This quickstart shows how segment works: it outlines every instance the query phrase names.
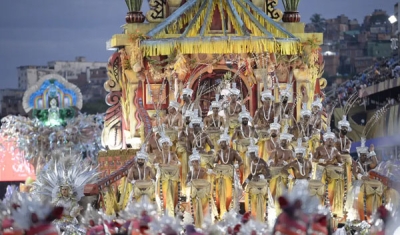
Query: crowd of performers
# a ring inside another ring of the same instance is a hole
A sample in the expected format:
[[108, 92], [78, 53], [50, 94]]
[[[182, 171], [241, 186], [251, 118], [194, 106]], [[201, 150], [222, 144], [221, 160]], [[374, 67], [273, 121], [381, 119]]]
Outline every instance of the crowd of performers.
[[211, 102], [209, 114], [203, 119], [201, 107], [192, 100], [193, 90], [184, 87], [181, 96], [182, 103], [170, 101], [167, 114], [162, 117], [154, 117], [159, 120], [152, 133], [136, 156], [136, 164], [130, 169], [128, 177], [133, 187], [131, 195], [133, 201], [140, 201], [144, 196], [154, 202], [162, 212], [174, 217], [181, 211], [189, 211], [192, 215], [196, 226], [200, 228], [207, 216], [219, 221], [228, 211], [239, 211], [242, 201], [245, 206], [244, 210], [258, 220], [272, 225], [281, 211], [278, 200], [285, 192], [307, 188], [310, 194], [318, 198], [321, 204], [327, 206], [338, 222], [349, 220], [368, 220], [380, 205], [391, 200], [396, 193], [385, 187], [378, 181], [369, 178], [368, 172], [377, 167], [378, 162], [373, 146], [367, 147], [364, 139], [361, 146], [357, 147], [358, 159], [353, 159], [350, 155], [351, 140], [346, 135], [352, 130], [345, 116], [338, 122], [339, 134], [332, 133], [320, 116], [323, 110], [321, 100], [317, 98], [309, 108], [304, 104], [298, 122], [293, 116], [293, 110], [288, 103], [292, 97], [289, 89], [281, 90], [279, 96], [280, 102], [275, 102], [275, 97], [269, 89], [261, 93], [262, 106], [256, 111], [253, 118], [240, 99], [240, 91], [233, 83], [228, 94], [223, 98], [216, 94], [216, 100]]
[[[20, 193], [10, 194], [0, 205], [0, 233], [9, 234], [59, 234], [59, 230], [72, 234], [181, 234], [184, 228], [187, 235], [212, 234], [330, 234], [329, 228], [362, 231], [384, 231], [389, 222], [397, 228], [400, 216], [398, 192], [369, 177], [369, 171], [380, 168], [373, 146], [366, 147], [364, 137], [357, 148], [358, 158], [354, 160], [350, 155], [351, 140], [346, 135], [352, 130], [345, 116], [337, 124], [340, 133], [332, 132], [321, 115], [323, 108], [320, 98], [312, 102], [310, 109], [304, 104], [297, 121], [293, 116], [293, 110], [288, 103], [292, 94], [286, 90], [281, 90], [277, 102], [271, 91], [267, 90], [261, 93], [262, 106], [251, 116], [240, 97], [240, 92], [233, 83], [225, 97], [216, 96], [216, 100], [212, 101], [209, 113], [203, 120], [201, 107], [192, 99], [193, 90], [184, 88], [181, 95], [183, 104], [171, 100], [166, 116], [154, 116], [157, 124], [135, 156], [135, 163], [129, 170], [126, 180], [121, 180], [121, 198], [129, 198], [118, 214], [110, 215], [94, 209], [90, 204], [96, 198], [84, 197], [84, 187], [97, 183], [100, 172], [77, 156], [56, 156], [37, 174], [35, 182], [20, 188]], [[396, 213], [389, 216], [388, 206]], [[339, 223], [345, 223], [347, 227], [339, 228]]]

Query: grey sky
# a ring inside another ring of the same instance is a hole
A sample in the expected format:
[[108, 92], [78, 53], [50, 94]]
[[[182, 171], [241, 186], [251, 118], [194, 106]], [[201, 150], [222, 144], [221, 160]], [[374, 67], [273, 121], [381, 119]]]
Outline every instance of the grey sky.
[[[124, 18], [127, 11], [124, 0], [69, 0], [65, 1], [57, 0], [1, 0], [0, 15], [0, 88], [17, 87], [17, 78], [16, 67], [23, 65], [45, 65], [47, 61], [56, 60], [72, 60], [77, 56], [86, 56], [89, 61], [106, 61], [111, 53], [105, 50], [105, 42], [114, 34], [121, 32], [120, 26], [125, 23]], [[299, 10], [303, 21], [308, 22], [311, 15], [315, 13], [320, 13], [326, 18], [332, 18], [338, 15], [343, 14], [361, 21], [365, 15], [372, 13], [374, 9], [382, 9], [387, 11], [389, 15], [393, 13], [393, 6], [397, 0], [302, 0]]]

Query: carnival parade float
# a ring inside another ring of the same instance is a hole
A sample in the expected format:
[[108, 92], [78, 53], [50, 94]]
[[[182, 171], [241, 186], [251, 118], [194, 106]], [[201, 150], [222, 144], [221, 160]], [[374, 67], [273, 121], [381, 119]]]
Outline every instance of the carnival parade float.
[[304, 26], [297, 11], [298, 0], [283, 0], [285, 13], [276, 8], [277, 0], [149, 0], [151, 10], [144, 15], [140, 11], [143, 1], [125, 0], [129, 9], [123, 34], [114, 35], [108, 45], [117, 50], [109, 59], [106, 103], [110, 106], [104, 117], [79, 114], [82, 98], [79, 90], [59, 76], [51, 75], [41, 79], [36, 86], [29, 89], [24, 96], [24, 107], [32, 118], [10, 116], [3, 119], [1, 135], [21, 150], [21, 158], [33, 164], [37, 179], [23, 190], [10, 187], [1, 207], [4, 233], [127, 234], [323, 234], [354, 232], [361, 234], [390, 234], [396, 229], [399, 202], [397, 177], [400, 173], [398, 164], [379, 162], [373, 146], [366, 146], [365, 141], [371, 128], [383, 117], [388, 107], [381, 108], [365, 125], [356, 159], [350, 156], [352, 141], [347, 134], [353, 130], [346, 114], [360, 101], [356, 95], [350, 98], [343, 110], [343, 117], [335, 123], [337, 130], [331, 130], [332, 110], [325, 110], [323, 90], [328, 83], [323, 77], [324, 63], [319, 46], [324, 41], [321, 33], [304, 33]]

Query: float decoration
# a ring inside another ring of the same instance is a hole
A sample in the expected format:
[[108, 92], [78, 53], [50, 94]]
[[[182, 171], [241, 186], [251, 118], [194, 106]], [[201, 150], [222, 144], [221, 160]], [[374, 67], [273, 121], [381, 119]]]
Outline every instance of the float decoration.
[[[51, 160], [55, 151], [60, 153], [60, 155], [79, 155], [83, 156], [88, 160], [94, 163], [97, 161], [97, 153], [101, 147], [101, 132], [104, 120], [103, 115], [88, 115], [79, 113], [79, 110], [82, 106], [82, 95], [76, 86], [67, 82], [64, 78], [56, 74], [45, 75], [37, 84], [33, 86], [25, 92], [23, 100], [24, 108], [26, 112], [31, 112], [33, 117], [31, 118], [20, 116], [8, 116], [3, 118], [0, 133], [2, 139], [13, 143], [14, 147], [20, 150], [19, 157], [28, 161], [32, 164], [37, 174], [47, 162]], [[4, 155], [10, 149], [0, 149], [0, 154]]]

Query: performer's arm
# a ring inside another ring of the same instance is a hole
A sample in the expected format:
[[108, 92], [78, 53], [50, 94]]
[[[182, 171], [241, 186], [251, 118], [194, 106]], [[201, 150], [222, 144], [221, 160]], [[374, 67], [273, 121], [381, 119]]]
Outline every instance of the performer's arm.
[[232, 141], [235, 141], [238, 137], [239, 133], [238, 129], [236, 129], [232, 137]]
[[310, 169], [308, 179], [310, 180], [312, 177], [313, 170], [313, 166], [311, 162], [308, 160], [307, 161]]
[[151, 180], [156, 180], [156, 176], [153, 171], [150, 167], [147, 167], [149, 176]]
[[258, 139], [259, 137], [257, 132], [256, 132], [254, 127], [252, 127], [252, 131], [254, 134], [254, 138]]
[[370, 163], [370, 167], [371, 169], [375, 169], [378, 164], [376, 156], [371, 156], [371, 161], [373, 162]]
[[210, 121], [209, 116], [206, 116], [204, 119], [204, 125], [205, 129], [208, 129], [210, 125], [209, 124], [209, 119]]
[[349, 138], [346, 137], [348, 141], [346, 145], [345, 153], [346, 151], [346, 153], [350, 153], [351, 146], [352, 142]]
[[253, 121], [254, 127], [256, 127], [259, 119], [259, 112], [258, 109], [255, 113]]
[[289, 174], [289, 170], [294, 167], [295, 162], [293, 161], [291, 162], [282, 168], [281, 172], [284, 176], [288, 176]]
[[276, 165], [277, 167], [279, 160], [278, 159], [278, 155], [276, 149], [272, 154], [271, 158], [273, 159], [275, 167]]
[[191, 139], [188, 135], [186, 138], [187, 138], [186, 141], [186, 149], [188, 153], [188, 154], [192, 154], [192, 144], [193, 144]]
[[174, 153], [170, 154], [174, 157], [172, 157], [173, 162], [176, 162], [179, 166], [181, 163], [178, 158], [177, 156], [178, 155]]
[[178, 130], [182, 130], [183, 128], [183, 120], [182, 115], [178, 115], [178, 127], [177, 125], [178, 129]]
[[243, 165], [243, 161], [239, 154], [235, 151], [234, 153], [235, 155], [235, 160], [236, 160], [238, 165], [240, 166]]
[[267, 179], [271, 178], [271, 176], [267, 163], [263, 163], [265, 164], [265, 166], [262, 170], [262, 175], [263, 175], [265, 179]]
[[213, 143], [212, 142], [208, 135], [206, 137], [206, 142], [209, 146], [212, 152], [215, 152]]
[[356, 164], [353, 160], [352, 162], [352, 172], [353, 176], [357, 178], [358, 171], [357, 162]]
[[318, 164], [319, 160], [319, 156], [320, 157], [318, 149], [316, 149], [315, 153], [313, 155], [312, 162], [317, 162]]
[[168, 119], [169, 115], [167, 115], [163, 118], [162, 123], [163, 124], [164, 124], [168, 127], [169, 127], [168, 123]]
[[192, 175], [192, 171], [189, 171], [187, 175], [186, 181], [186, 185], [188, 185], [191, 181]]
[[336, 157], [337, 163], [341, 164], [342, 162], [343, 164], [343, 160], [339, 152], [340, 151], [336, 151]]
[[127, 178], [128, 181], [130, 182], [134, 179], [133, 174], [133, 169], [134, 169], [132, 166], [128, 173]]
[[219, 153], [217, 153], [214, 158], [214, 164], [218, 164], [219, 162], [220, 157]]
[[225, 126], [225, 122], [224, 118], [220, 116], [220, 120], [221, 124], [220, 127], [224, 127]]
[[249, 174], [248, 176], [242, 185], [242, 188], [245, 189], [245, 188], [250, 181], [251, 181], [253, 176], [251, 175], [253, 174]]

